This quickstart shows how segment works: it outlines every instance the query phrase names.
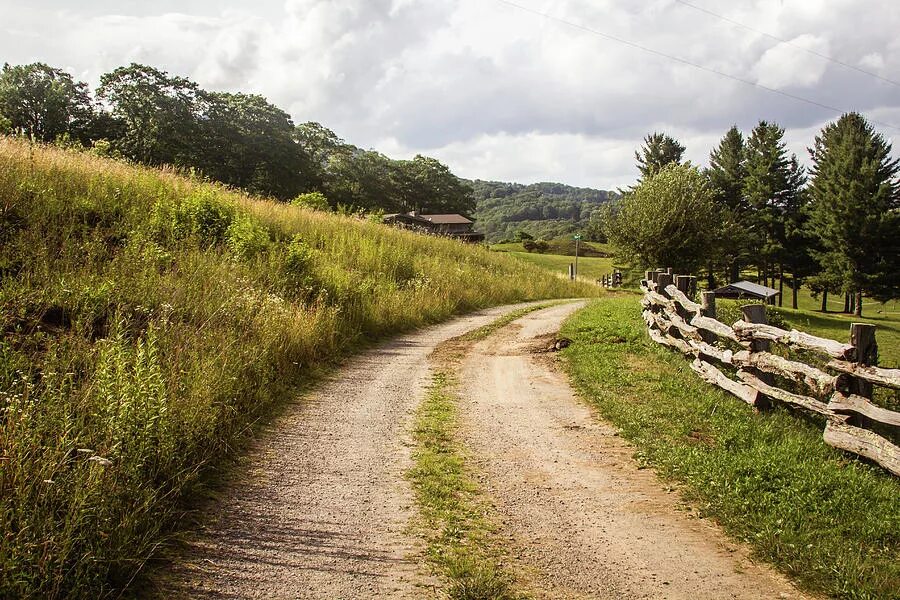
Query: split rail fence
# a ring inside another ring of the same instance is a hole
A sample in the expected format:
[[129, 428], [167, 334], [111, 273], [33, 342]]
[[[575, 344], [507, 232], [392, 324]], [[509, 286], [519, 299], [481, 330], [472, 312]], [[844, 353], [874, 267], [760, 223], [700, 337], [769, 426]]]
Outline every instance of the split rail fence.
[[[872, 402], [874, 386], [900, 390], [900, 369], [877, 368], [877, 348], [874, 325], [852, 323], [849, 344], [793, 330], [789, 331], [768, 325], [764, 304], [751, 304], [741, 307], [743, 319], [731, 326], [716, 320], [715, 296], [710, 292], [702, 293], [702, 304], [690, 299], [696, 295], [696, 277], [673, 275], [670, 270], [646, 271], [646, 278], [641, 282], [643, 315], [651, 338], [658, 343], [676, 349], [693, 358], [691, 367], [702, 379], [723, 389], [755, 408], [765, 408], [774, 400], [826, 418], [823, 440], [831, 446], [868, 458], [900, 477], [900, 448], [892, 440], [900, 430], [900, 412], [891, 411]], [[773, 344], [791, 349], [790, 358], [771, 352]], [[798, 353], [804, 358], [794, 360]]]

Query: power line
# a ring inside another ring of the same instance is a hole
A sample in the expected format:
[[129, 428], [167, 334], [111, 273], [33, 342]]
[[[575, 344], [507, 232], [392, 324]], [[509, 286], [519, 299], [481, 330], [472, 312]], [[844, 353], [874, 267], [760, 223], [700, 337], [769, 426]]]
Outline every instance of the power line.
[[[565, 25], [639, 50], [683, 64], [738, 82], [754, 87], [839, 114], [843, 114], [849, 111], [771, 87], [737, 76], [673, 55], [592, 28], [584, 25], [524, 6], [510, 0], [494, 0], [500, 3]], [[900, 127], [886, 122], [868, 119], [873, 123], [899, 131]]]
[[731, 19], [725, 16], [683, 0], [674, 0], [675, 2], [754, 33], [758, 34], [808, 53], [815, 56], [891, 84], [900, 87], [900, 82], [884, 77], [875, 73], [834, 58], [830, 56], [802, 46], [793, 42], [747, 25]]

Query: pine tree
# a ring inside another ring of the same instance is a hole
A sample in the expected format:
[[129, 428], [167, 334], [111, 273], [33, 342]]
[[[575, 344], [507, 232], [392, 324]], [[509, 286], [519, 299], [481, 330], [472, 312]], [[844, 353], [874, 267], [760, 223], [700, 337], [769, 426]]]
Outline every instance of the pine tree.
[[[809, 218], [809, 195], [804, 188], [807, 180], [805, 169], [800, 165], [796, 156], [792, 155], [789, 163], [788, 184], [787, 192], [783, 197], [781, 210], [782, 220], [780, 244], [782, 253], [779, 257], [780, 270], [780, 290], [783, 290], [784, 268], [791, 273], [792, 308], [798, 309], [798, 293], [804, 279], [818, 271], [818, 266], [811, 254], [816, 241], [810, 236], [807, 225]], [[783, 294], [779, 298], [779, 306], [783, 300]]]
[[891, 159], [891, 145], [858, 113], [848, 113], [824, 127], [810, 151], [813, 163], [810, 189], [813, 205], [810, 227], [818, 238], [821, 248], [816, 254], [825, 278], [843, 282], [843, 291], [855, 294], [855, 315], [861, 315], [864, 294], [882, 301], [897, 297], [900, 292], [900, 184], [896, 178], [900, 169], [900, 160]]
[[792, 172], [792, 159], [788, 157], [783, 138], [784, 130], [776, 124], [761, 120], [746, 143], [746, 177], [744, 181], [744, 195], [748, 204], [749, 216], [747, 220], [750, 231], [750, 250], [755, 257], [763, 279], [773, 278], [778, 261], [783, 254], [784, 225], [783, 218], [786, 206], [799, 191], [798, 187], [802, 182], [802, 173]]
[[746, 177], [746, 156], [743, 136], [736, 126], [732, 126], [715, 149], [710, 154], [710, 165], [706, 172], [716, 201], [723, 211], [723, 222], [732, 225], [721, 232], [719, 254], [723, 262], [722, 266], [727, 268], [729, 281], [735, 281], [739, 276], [741, 263], [747, 259], [749, 243], [745, 221], [749, 213], [749, 207], [744, 194], [744, 184]]
[[665, 166], [672, 163], [680, 163], [685, 149], [677, 140], [665, 134], [655, 132], [645, 137], [643, 147], [634, 153], [642, 179], [656, 174]]

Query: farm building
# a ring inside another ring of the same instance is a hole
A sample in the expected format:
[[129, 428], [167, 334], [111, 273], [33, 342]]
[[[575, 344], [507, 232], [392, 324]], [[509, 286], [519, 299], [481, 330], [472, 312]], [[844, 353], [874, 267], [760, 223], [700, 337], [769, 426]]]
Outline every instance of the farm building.
[[384, 216], [383, 223], [420, 231], [431, 234], [445, 236], [469, 242], [480, 242], [484, 240], [484, 234], [474, 231], [474, 221], [458, 214], [441, 214], [429, 215], [416, 212], [389, 214]]
[[735, 282], [714, 290], [714, 293], [717, 298], [732, 299], [752, 299], [761, 300], [767, 303], [771, 303], [781, 293], [777, 290], [769, 287], [754, 283], [746, 281]]

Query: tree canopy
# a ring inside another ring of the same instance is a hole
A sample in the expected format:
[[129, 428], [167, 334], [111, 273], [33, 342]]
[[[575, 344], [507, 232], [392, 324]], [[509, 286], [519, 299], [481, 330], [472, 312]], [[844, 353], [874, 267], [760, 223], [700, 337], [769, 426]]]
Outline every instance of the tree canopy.
[[697, 168], [688, 164], [673, 163], [665, 166], [657, 173], [646, 178], [623, 196], [606, 225], [607, 236], [635, 265], [650, 266], [664, 265], [674, 267], [680, 272], [694, 272], [704, 265], [720, 219], [719, 211], [713, 199], [714, 194], [705, 177]]
[[34, 63], [28, 65], [12, 66], [5, 64], [0, 75], [0, 114], [7, 130], [22, 130], [26, 135], [45, 142], [50, 142], [67, 133], [77, 139], [85, 140], [92, 125], [93, 107], [87, 85], [82, 82], [76, 82], [68, 73], [41, 63]]
[[42, 141], [51, 142], [64, 135], [86, 144], [96, 144], [110, 154], [148, 165], [171, 165], [188, 168], [206, 177], [255, 193], [288, 200], [309, 192], [321, 192], [333, 208], [340, 205], [352, 210], [450, 212], [471, 213], [476, 209], [471, 187], [437, 159], [420, 155], [408, 160], [395, 160], [372, 150], [364, 150], [345, 142], [323, 125], [309, 121], [296, 126], [288, 113], [255, 94], [208, 92], [191, 80], [145, 65], [133, 63], [102, 75], [97, 94], [102, 103], [95, 103], [86, 84], [74, 81], [69, 74], [40, 63], [5, 68], [0, 76], [0, 133], [17, 130]]
[[640, 150], [635, 152], [635, 157], [642, 179], [651, 176], [659, 172], [665, 166], [672, 163], [680, 163], [686, 148], [671, 136], [662, 133], [654, 132], [644, 138], [644, 145]]

